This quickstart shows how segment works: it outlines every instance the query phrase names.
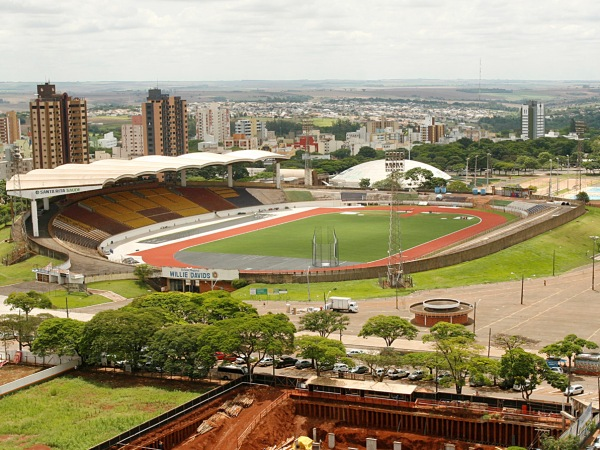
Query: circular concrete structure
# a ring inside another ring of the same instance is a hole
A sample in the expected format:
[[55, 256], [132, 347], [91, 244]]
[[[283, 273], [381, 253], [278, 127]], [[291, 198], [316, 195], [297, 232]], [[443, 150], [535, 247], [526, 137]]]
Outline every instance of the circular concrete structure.
[[410, 306], [410, 311], [414, 314], [413, 323], [418, 326], [431, 327], [439, 322], [455, 323], [465, 325], [470, 322], [469, 314], [474, 308], [472, 304], [453, 299], [446, 299], [440, 298], [438, 299], [430, 299]]

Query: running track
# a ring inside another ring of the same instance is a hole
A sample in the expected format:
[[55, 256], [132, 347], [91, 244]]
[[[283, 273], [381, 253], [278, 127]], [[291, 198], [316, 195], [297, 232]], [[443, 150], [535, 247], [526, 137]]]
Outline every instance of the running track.
[[[187, 248], [230, 237], [318, 215], [346, 211], [383, 210], [389, 210], [389, 207], [361, 207], [359, 208], [317, 208], [271, 219], [260, 223], [244, 225], [240, 227], [190, 239], [134, 253], [135, 256], [141, 256], [145, 263], [158, 267], [189, 267], [189, 264], [185, 264], [175, 259], [174, 255], [178, 252]], [[434, 251], [444, 248], [485, 231], [492, 229], [506, 222], [505, 218], [499, 215], [488, 212], [461, 208], [418, 206], [406, 206], [407, 214], [403, 214], [404, 217], [425, 212], [444, 213], [478, 217], [481, 221], [466, 228], [412, 248], [402, 252], [403, 260], [407, 261], [422, 257]], [[387, 265], [388, 257], [371, 262], [357, 265], [326, 269], [313, 269], [317, 271], [344, 270]], [[267, 272], [263, 271], [239, 271], [246, 273]]]

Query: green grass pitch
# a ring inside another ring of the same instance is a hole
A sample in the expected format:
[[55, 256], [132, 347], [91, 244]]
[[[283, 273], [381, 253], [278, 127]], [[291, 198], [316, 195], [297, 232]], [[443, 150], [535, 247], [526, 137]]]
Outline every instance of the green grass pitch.
[[[320, 227], [325, 242], [328, 227], [335, 230], [339, 243], [339, 255], [341, 261], [367, 262], [387, 257], [389, 234], [389, 211], [363, 211], [356, 214], [331, 213], [308, 218], [189, 248], [184, 251], [270, 256], [311, 259], [312, 255], [312, 240], [315, 229]], [[418, 214], [401, 218], [401, 236], [402, 248], [405, 250], [473, 225], [479, 222], [479, 218], [474, 217], [470, 220], [459, 220], [457, 214]]]

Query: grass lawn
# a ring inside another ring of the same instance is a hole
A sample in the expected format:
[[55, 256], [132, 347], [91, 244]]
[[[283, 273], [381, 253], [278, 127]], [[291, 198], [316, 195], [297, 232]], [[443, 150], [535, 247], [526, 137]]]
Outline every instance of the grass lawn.
[[296, 202], [309, 201], [313, 201], [314, 199], [311, 192], [309, 191], [286, 190], [284, 193], [288, 202]]
[[39, 444], [62, 450], [83, 450], [97, 444], [194, 398], [207, 390], [203, 385], [189, 383], [187, 387], [182, 383], [171, 386], [164, 382], [162, 386], [153, 386], [145, 379], [129, 377], [94, 375], [90, 377], [63, 376], [4, 397], [0, 411], [0, 434], [2, 438], [1, 449], [6, 450], [23, 450]]
[[[205, 244], [187, 249], [186, 251], [288, 257], [312, 258], [312, 240], [314, 231], [320, 227], [323, 241], [327, 240], [328, 229], [334, 229], [339, 240], [339, 258], [344, 261], [364, 262], [373, 261], [387, 256], [389, 233], [389, 212], [382, 210], [374, 211], [364, 210], [357, 214], [331, 213], [308, 218]], [[408, 249], [478, 223], [479, 219], [469, 220], [454, 220], [459, 214], [416, 214], [401, 219], [403, 249]]]
[[[552, 262], [555, 251], [555, 275], [589, 264], [592, 251], [592, 243], [589, 236], [598, 235], [598, 225], [600, 221], [600, 208], [590, 208], [587, 214], [565, 225], [505, 250], [477, 260], [441, 269], [413, 274], [414, 288], [399, 291], [399, 295], [407, 295], [416, 290], [425, 290], [515, 280], [524, 276], [528, 278], [552, 276]], [[396, 290], [379, 288], [376, 279], [337, 283], [311, 283], [311, 290], [322, 302], [323, 294], [331, 291], [340, 296], [347, 296], [359, 299], [383, 297], [393, 297]], [[289, 293], [281, 296], [273, 295], [267, 297], [271, 300], [291, 300], [302, 301], [307, 299], [307, 284], [289, 284], [275, 285], [253, 284], [233, 293], [234, 298], [251, 299], [249, 289], [261, 287], [287, 289]], [[261, 300], [268, 298], [264, 296], [256, 296]]]
[[57, 289], [47, 293], [54, 307], [60, 309], [66, 309], [67, 305], [67, 298], [68, 300], [68, 306], [69, 310], [99, 304], [110, 302], [111, 300], [105, 297], [98, 295], [88, 295], [84, 293], [74, 293], [68, 294], [64, 289]]
[[133, 298], [148, 294], [155, 291], [151, 287], [145, 284], [140, 284], [139, 280], [115, 280], [111, 281], [106, 281], [90, 283], [88, 285], [88, 289], [95, 289], [111, 291], [116, 293], [126, 298]]
[[4, 286], [18, 283], [26, 281], [31, 281], [35, 280], [35, 275], [32, 271], [32, 269], [40, 267], [45, 267], [50, 261], [55, 265], [61, 264], [63, 261], [58, 260], [38, 255], [28, 259], [20, 263], [9, 266], [1, 266], [0, 273], [0, 286]]

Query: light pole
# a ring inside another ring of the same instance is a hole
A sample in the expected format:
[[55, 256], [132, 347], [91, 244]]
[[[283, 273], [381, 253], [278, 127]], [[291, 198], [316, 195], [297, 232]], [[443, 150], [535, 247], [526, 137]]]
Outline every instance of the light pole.
[[552, 158], [550, 158], [550, 172], [549, 181], [548, 200], [550, 203], [551, 199], [552, 183]]
[[478, 155], [475, 156], [474, 174], [474, 187], [477, 188], [477, 169]]
[[558, 157], [556, 158], [557, 166], [556, 174], [557, 184], [556, 197], [560, 196], [559, 195], [559, 177], [560, 161]]
[[308, 297], [308, 301], [310, 301], [311, 300], [310, 295], [310, 281], [309, 277], [310, 271], [310, 266], [308, 266], [306, 275], [307, 279], [307, 283]]
[[595, 258], [596, 242], [599, 237], [597, 236], [590, 236], [593, 242], [592, 251], [592, 278], [591, 282], [592, 286], [592, 290], [595, 290]]
[[469, 158], [466, 158], [466, 162], [465, 183], [468, 187], [469, 183], [469, 179], [468, 181], [469, 174], [468, 176], [469, 164]]
[[489, 183], [490, 165], [490, 160], [491, 154], [489, 153], [487, 153], [486, 172], [486, 186], [489, 190]]

